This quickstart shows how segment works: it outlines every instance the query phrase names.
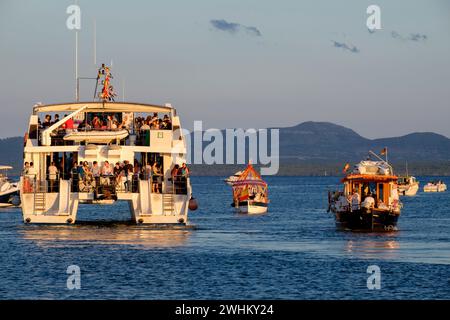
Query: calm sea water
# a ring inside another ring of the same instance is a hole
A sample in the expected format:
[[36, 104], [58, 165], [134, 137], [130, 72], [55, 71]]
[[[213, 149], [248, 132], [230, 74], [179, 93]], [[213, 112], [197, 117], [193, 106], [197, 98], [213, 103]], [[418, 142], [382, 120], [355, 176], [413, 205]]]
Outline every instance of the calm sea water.
[[[5, 299], [446, 299], [450, 298], [450, 192], [435, 194], [420, 193], [415, 197], [403, 198], [404, 209], [400, 218], [398, 232], [380, 234], [344, 232], [336, 230], [332, 215], [326, 213], [326, 191], [338, 184], [338, 178], [282, 177], [268, 177], [271, 203], [268, 214], [260, 216], [247, 216], [234, 213], [231, 208], [231, 190], [217, 177], [194, 177], [192, 183], [201, 208], [189, 216], [196, 229], [157, 230], [124, 223], [129, 217], [127, 203], [119, 203], [112, 206], [80, 206], [78, 218], [81, 224], [73, 226], [39, 226], [22, 224], [20, 208], [0, 209], [0, 298]], [[68, 290], [66, 269], [69, 265], [78, 265], [81, 270], [81, 290]], [[367, 290], [368, 265], [378, 265], [381, 270], [381, 290]], [[449, 186], [450, 179], [442, 178]], [[422, 184], [429, 179], [421, 178]]]

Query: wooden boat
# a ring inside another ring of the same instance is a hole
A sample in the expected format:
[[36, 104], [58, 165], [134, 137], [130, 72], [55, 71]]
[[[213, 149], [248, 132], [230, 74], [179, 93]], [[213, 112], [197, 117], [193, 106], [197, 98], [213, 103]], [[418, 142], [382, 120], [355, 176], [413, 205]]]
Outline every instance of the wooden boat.
[[397, 229], [397, 222], [400, 215], [401, 205], [399, 198], [397, 183], [398, 177], [393, 174], [392, 167], [385, 161], [362, 161], [342, 179], [343, 187], [342, 191], [329, 192], [328, 196], [329, 206], [328, 210], [334, 214], [337, 226], [344, 229], [368, 231], [392, 231]]
[[126, 138], [129, 134], [128, 130], [124, 129], [119, 130], [100, 130], [80, 131], [76, 131], [66, 134], [63, 138], [64, 140], [69, 141], [80, 142], [84, 141], [88, 143], [109, 143], [115, 141], [119, 141]]
[[240, 213], [253, 214], [261, 214], [267, 212], [269, 200], [268, 199], [268, 188], [267, 184], [261, 177], [250, 163], [247, 167], [236, 180], [232, 182], [233, 198], [232, 206]]

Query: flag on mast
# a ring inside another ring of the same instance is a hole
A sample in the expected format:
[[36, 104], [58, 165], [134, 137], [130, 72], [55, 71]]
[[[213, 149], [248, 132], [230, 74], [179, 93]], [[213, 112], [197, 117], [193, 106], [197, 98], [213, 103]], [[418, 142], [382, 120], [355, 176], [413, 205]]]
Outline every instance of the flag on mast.
[[350, 166], [350, 164], [348, 163], [346, 163], [343, 169], [343, 173], [345, 173], [349, 170]]
[[386, 147], [384, 148], [383, 148], [380, 154], [382, 155], [386, 155], [387, 153], [387, 147]]

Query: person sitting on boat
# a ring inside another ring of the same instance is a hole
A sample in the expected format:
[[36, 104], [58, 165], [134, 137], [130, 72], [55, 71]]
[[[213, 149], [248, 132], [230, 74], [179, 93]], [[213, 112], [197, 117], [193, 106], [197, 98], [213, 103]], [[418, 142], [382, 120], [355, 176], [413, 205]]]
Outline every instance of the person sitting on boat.
[[361, 204], [361, 207], [367, 209], [373, 209], [375, 205], [375, 200], [372, 196], [372, 192], [371, 194], [370, 192]]
[[358, 210], [360, 205], [361, 199], [359, 194], [356, 190], [352, 195], [351, 197], [351, 201], [352, 209], [353, 211]]

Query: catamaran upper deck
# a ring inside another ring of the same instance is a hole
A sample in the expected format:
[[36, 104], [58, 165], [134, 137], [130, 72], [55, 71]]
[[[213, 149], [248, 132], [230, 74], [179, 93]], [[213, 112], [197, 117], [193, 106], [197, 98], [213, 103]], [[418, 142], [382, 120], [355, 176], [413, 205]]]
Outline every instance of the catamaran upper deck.
[[106, 102], [83, 102], [41, 105], [35, 105], [30, 119], [26, 138], [25, 151], [39, 151], [53, 150], [76, 151], [77, 147], [89, 144], [104, 145], [116, 144], [126, 147], [140, 147], [134, 151], [166, 153], [174, 150], [178, 153], [186, 154], [186, 150], [181, 131], [181, 124], [175, 108], [168, 104], [164, 106], [129, 102]]

